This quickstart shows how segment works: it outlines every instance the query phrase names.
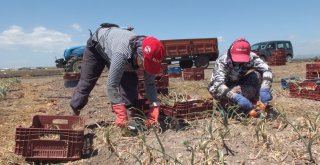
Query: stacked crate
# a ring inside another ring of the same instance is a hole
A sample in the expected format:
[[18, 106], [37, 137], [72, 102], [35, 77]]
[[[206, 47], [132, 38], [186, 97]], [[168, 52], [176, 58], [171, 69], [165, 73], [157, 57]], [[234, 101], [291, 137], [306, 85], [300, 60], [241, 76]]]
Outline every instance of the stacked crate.
[[292, 83], [289, 85], [290, 95], [291, 97], [300, 98], [310, 99], [320, 101], [320, 84], [316, 82], [310, 81], [303, 81], [305, 82], [297, 83]]
[[65, 72], [63, 75], [64, 83], [64, 87], [67, 88], [71, 88], [76, 87], [80, 79], [80, 73], [78, 72]]
[[212, 100], [192, 100], [188, 101], [180, 102], [175, 102], [173, 106], [167, 105], [161, 105], [161, 109], [164, 114], [164, 115], [176, 118], [177, 119], [179, 119], [192, 120], [205, 118], [211, 115], [213, 110], [213, 104]]
[[[158, 93], [161, 94], [167, 95], [168, 93], [169, 80], [168, 75], [160, 75], [162, 76], [158, 75], [160, 76], [156, 76], [155, 81], [155, 83], [157, 90]], [[139, 95], [143, 98], [145, 98], [144, 80], [143, 78], [139, 78], [138, 83], [138, 89]]]
[[[167, 72], [167, 64], [165, 63], [163, 63], [161, 64], [162, 68], [160, 72], [156, 77], [155, 80], [155, 84], [157, 89], [157, 93], [159, 94], [168, 95], [169, 91], [168, 90], [169, 82], [169, 78]], [[137, 70], [138, 80], [138, 103], [137, 108], [143, 111], [148, 109], [149, 107], [148, 101], [147, 100], [145, 91], [144, 86], [144, 70]]]
[[272, 66], [276, 66], [285, 65], [286, 63], [286, 59], [285, 50], [283, 49], [277, 49], [279, 50], [274, 50], [271, 55], [268, 59], [268, 65]]
[[306, 79], [316, 79], [320, 78], [320, 63], [316, 63], [312, 64], [306, 64]]
[[185, 80], [195, 80], [193, 81], [203, 80], [204, 78], [204, 68], [185, 68], [182, 73], [184, 81]]

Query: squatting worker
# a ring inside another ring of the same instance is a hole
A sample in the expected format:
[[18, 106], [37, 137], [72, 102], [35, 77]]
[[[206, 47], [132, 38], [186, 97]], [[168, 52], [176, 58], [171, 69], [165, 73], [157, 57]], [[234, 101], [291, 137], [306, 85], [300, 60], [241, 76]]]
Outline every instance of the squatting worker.
[[107, 94], [112, 106], [112, 110], [116, 115], [116, 125], [123, 128], [128, 120], [127, 107], [136, 104], [138, 96], [137, 86], [138, 84], [138, 78], [135, 70], [142, 67], [144, 69], [145, 89], [147, 98], [150, 103], [150, 109], [147, 116], [149, 125], [154, 125], [158, 124], [160, 105], [157, 99], [157, 94], [154, 81], [155, 79], [155, 75], [159, 73], [161, 68], [161, 63], [164, 57], [164, 48], [161, 42], [156, 38], [149, 36], [139, 36], [129, 30], [120, 28], [117, 25], [113, 26], [102, 24], [91, 36], [88, 40], [84, 54], [81, 69], [80, 81], [79, 82], [72, 97], [70, 105], [75, 115], [79, 115], [82, 108], [87, 104], [89, 95], [106, 65], [108, 69]]
[[240, 107], [245, 113], [249, 113], [253, 109], [253, 105], [259, 100], [259, 95], [261, 100], [266, 106], [272, 99], [272, 95], [270, 91], [272, 80], [273, 79], [271, 70], [268, 65], [254, 53], [250, 51], [251, 47], [248, 41], [244, 38], [239, 38], [232, 43], [226, 54], [219, 57], [216, 62], [211, 79], [211, 81], [208, 89], [212, 96], [221, 103], [224, 108], [226, 108], [226, 105], [234, 103], [240, 106]]

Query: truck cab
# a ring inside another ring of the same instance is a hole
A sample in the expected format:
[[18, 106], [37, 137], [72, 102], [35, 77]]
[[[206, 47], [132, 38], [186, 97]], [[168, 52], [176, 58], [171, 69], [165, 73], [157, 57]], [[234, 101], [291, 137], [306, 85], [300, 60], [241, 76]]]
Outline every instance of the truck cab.
[[277, 40], [275, 41], [270, 41], [260, 42], [252, 45], [251, 47], [251, 51], [256, 53], [262, 60], [267, 61], [269, 61], [268, 60], [274, 52], [282, 53], [286, 58], [286, 62], [291, 62], [293, 58], [293, 49], [292, 45], [290, 41], [282, 40]]

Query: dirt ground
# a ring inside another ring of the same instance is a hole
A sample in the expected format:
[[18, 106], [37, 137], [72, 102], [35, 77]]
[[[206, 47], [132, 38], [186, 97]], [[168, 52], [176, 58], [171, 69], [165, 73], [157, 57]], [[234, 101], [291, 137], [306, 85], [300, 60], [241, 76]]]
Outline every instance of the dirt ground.
[[[274, 80], [272, 88], [273, 97], [272, 106], [277, 115], [270, 119], [262, 118], [248, 118], [242, 117], [228, 118], [215, 110], [213, 117], [188, 122], [180, 129], [173, 129], [170, 124], [161, 131], [152, 129], [141, 132], [135, 136], [123, 136], [123, 131], [114, 126], [115, 115], [111, 111], [107, 96], [105, 83], [107, 76], [103, 75], [98, 81], [90, 96], [88, 104], [81, 112], [81, 116], [88, 118], [84, 134], [92, 136], [92, 148], [80, 161], [56, 162], [60, 164], [76, 165], [81, 164], [231, 164], [313, 164], [320, 164], [320, 129], [319, 118], [320, 102], [309, 99], [291, 98], [288, 91], [281, 88], [280, 79], [292, 76], [305, 77], [306, 71], [305, 64], [315, 62], [309, 61], [295, 61], [283, 66], [271, 66], [274, 74]], [[62, 74], [42, 77], [17, 77], [21, 81], [21, 85], [9, 93], [6, 97], [0, 98], [0, 164], [33, 164], [14, 154], [15, 140], [15, 127], [30, 127], [33, 115], [65, 115], [71, 111], [69, 104], [74, 88], [64, 88]], [[205, 80], [199, 81], [185, 81], [181, 78], [170, 78], [169, 87], [169, 93], [183, 93], [198, 99], [211, 98], [206, 89], [212, 72], [212, 65], [205, 72]]]

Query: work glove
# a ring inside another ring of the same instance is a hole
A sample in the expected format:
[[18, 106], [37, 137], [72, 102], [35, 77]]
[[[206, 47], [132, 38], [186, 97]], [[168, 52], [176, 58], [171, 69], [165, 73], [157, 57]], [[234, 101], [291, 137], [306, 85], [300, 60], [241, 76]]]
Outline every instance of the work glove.
[[272, 94], [271, 96], [270, 88], [261, 88], [260, 91], [260, 98], [261, 102], [265, 104], [266, 106], [272, 99]]
[[113, 105], [112, 107], [113, 111], [116, 113], [116, 125], [119, 127], [125, 127], [128, 120], [126, 107], [125, 106], [124, 104], [115, 104], [117, 105]]
[[240, 94], [236, 93], [233, 97], [233, 101], [243, 109], [248, 112], [249, 111], [254, 108], [253, 107], [253, 106], [251, 102], [246, 98]]
[[149, 110], [148, 112], [147, 121], [145, 121], [145, 125], [149, 127], [152, 125], [157, 126], [158, 124], [159, 115], [160, 111], [160, 106], [152, 106]]

